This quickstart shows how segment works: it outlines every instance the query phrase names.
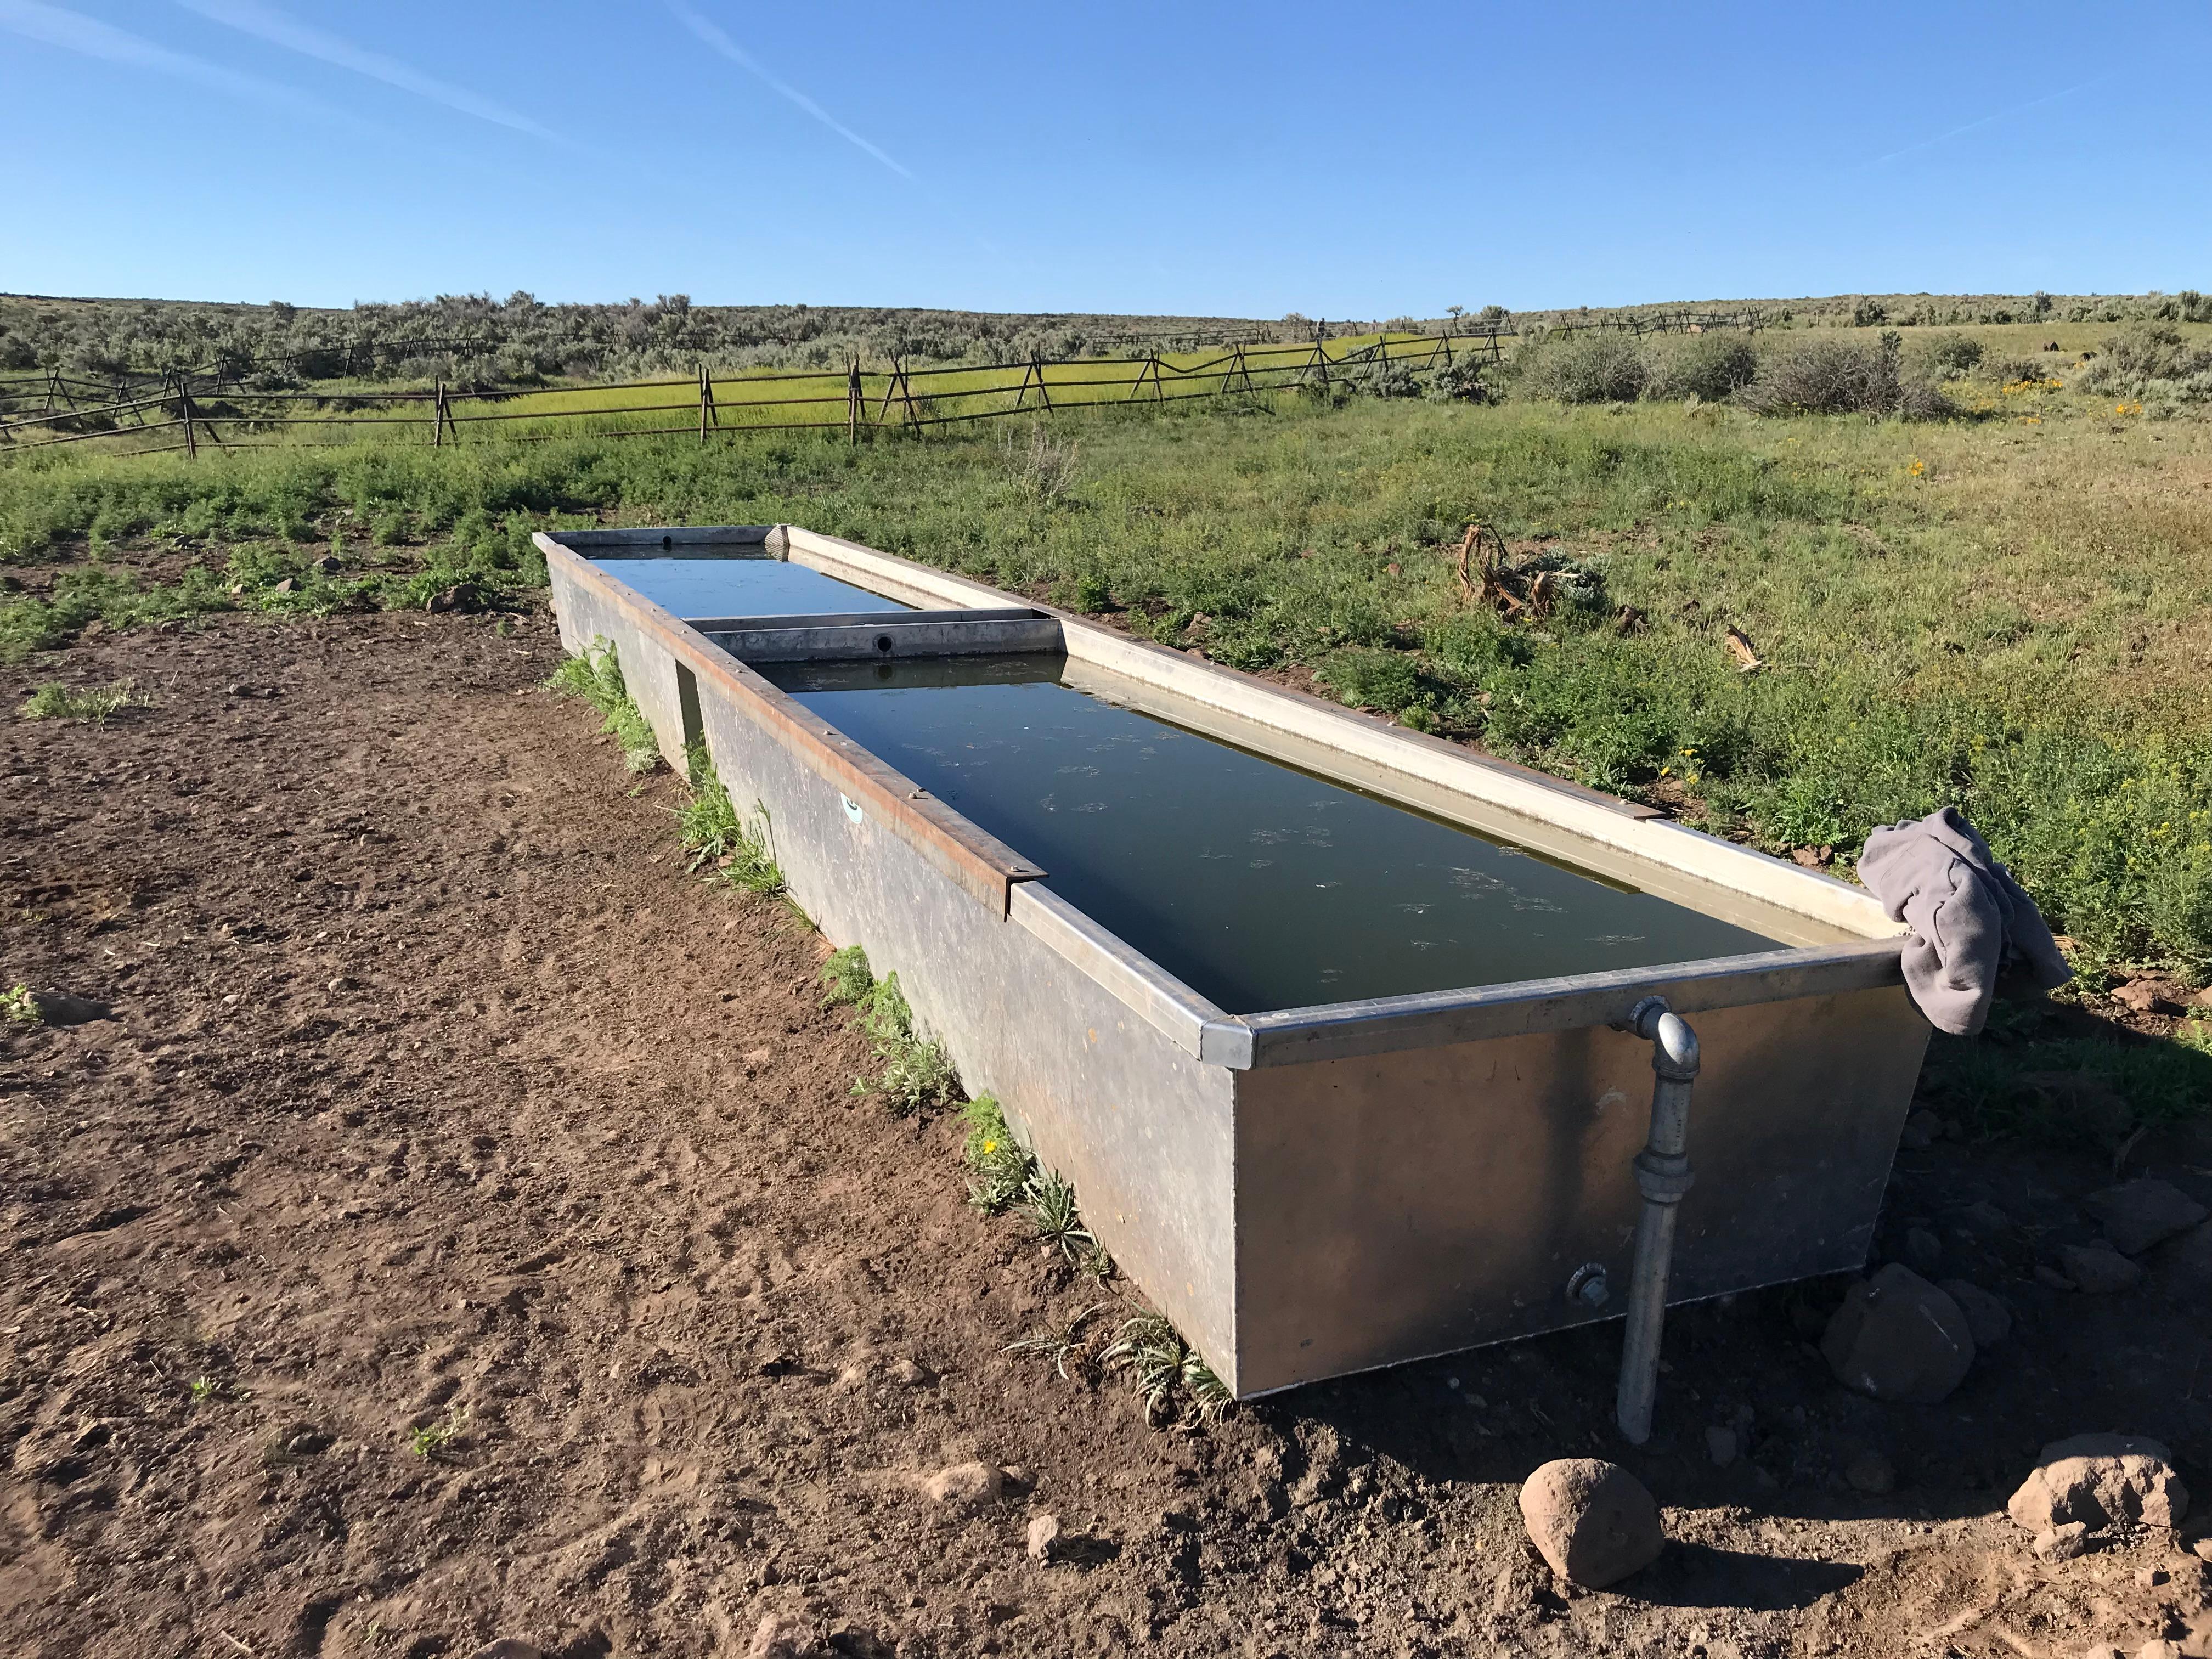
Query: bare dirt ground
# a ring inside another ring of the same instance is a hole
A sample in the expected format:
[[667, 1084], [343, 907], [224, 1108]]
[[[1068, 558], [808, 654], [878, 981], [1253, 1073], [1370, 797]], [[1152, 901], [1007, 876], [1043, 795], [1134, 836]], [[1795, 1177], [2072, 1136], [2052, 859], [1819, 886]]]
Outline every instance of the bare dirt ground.
[[[159, 702], [95, 725], [0, 720], [0, 978], [112, 1002], [113, 1019], [0, 1031], [0, 1646], [21, 1656], [462, 1656], [502, 1635], [565, 1656], [745, 1653], [765, 1614], [838, 1654], [1589, 1655], [2076, 1656], [2094, 1639], [2209, 1653], [2205, 1565], [2164, 1533], [2065, 1563], [2039, 1560], [2002, 1505], [2045, 1440], [2108, 1428], [2163, 1437], [2212, 1499], [2212, 1264], [2170, 1248], [2139, 1291], [2093, 1298], [2039, 1284], [2034, 1267], [2092, 1232], [2076, 1203], [2112, 1178], [2111, 1148], [2068, 1154], [1944, 1141], [1901, 1158], [1882, 1245], [1902, 1256], [1912, 1227], [2014, 1310], [2014, 1331], [1941, 1407], [1884, 1407], [1840, 1389], [1808, 1342], [1842, 1285], [1808, 1285], [1677, 1312], [1654, 1445], [1632, 1455], [1609, 1430], [1614, 1327], [1514, 1345], [1247, 1405], [1217, 1427], [1156, 1429], [1115, 1378], [1062, 1380], [1006, 1344], [1097, 1299], [1020, 1226], [967, 1208], [951, 1120], [897, 1121], [848, 1091], [869, 1055], [814, 982], [825, 945], [786, 907], [705, 885], [677, 855], [666, 777], [635, 786], [585, 710], [536, 689], [556, 659], [544, 618], [377, 616], [103, 637], [0, 678], [9, 712], [35, 682], [137, 679]], [[1549, 1456], [1616, 1455], [1661, 1497], [1674, 1542], [1658, 1564], [1609, 1593], [1568, 1591], [1534, 1562], [1514, 1506], [1517, 1483]], [[2168, 1132], [2136, 1140], [2126, 1164], [2212, 1198], [2212, 1145]], [[920, 1480], [969, 1458], [1015, 1470], [1006, 1497], [971, 1511], [931, 1502]], [[1894, 1491], [1858, 1491], [1844, 1474], [1869, 1450], [1889, 1460]], [[1063, 1528], [1053, 1560], [1024, 1553], [1028, 1522], [1050, 1512]], [[1705, 1431], [1738, 1430], [1741, 1455], [1717, 1468]]]

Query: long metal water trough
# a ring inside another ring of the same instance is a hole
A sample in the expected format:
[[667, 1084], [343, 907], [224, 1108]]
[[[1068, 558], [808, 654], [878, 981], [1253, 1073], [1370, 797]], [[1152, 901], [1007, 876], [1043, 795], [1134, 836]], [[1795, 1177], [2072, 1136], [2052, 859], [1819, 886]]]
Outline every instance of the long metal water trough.
[[[1703, 1054], [1691, 1113], [1698, 1184], [1675, 1212], [1670, 1301], [1689, 1301], [1862, 1265], [1928, 1036], [1900, 983], [1899, 931], [1861, 890], [1680, 826], [1658, 815], [851, 542], [784, 526], [542, 534], [562, 641], [574, 653], [608, 641], [672, 765], [703, 743], [740, 811], [757, 811], [794, 897], [836, 945], [862, 945], [878, 973], [896, 969], [922, 1029], [942, 1038], [970, 1093], [994, 1093], [1041, 1161], [1075, 1183], [1089, 1227], [1239, 1397], [1620, 1314], [1643, 1203], [1632, 1170], [1652, 1120], [1651, 997], [1694, 1020]], [[1244, 911], [1218, 912], [1223, 892], [1282, 874], [1275, 857], [1227, 858], [1239, 824], [1206, 825], [1206, 778], [1303, 791], [1359, 833], [1313, 830], [1289, 850], [1347, 873], [1356, 894], [1437, 878], [1504, 927], [1480, 936], [1502, 968], [1474, 984], [1423, 983], [1469, 957], [1425, 948], [1426, 897], [1385, 907], [1270, 889]], [[1154, 831], [1143, 848], [1115, 848], [1115, 801], [1079, 801], [1061, 786], [1090, 738], [1113, 779], [1138, 778], [1171, 738], [1199, 759], [1129, 809]], [[1006, 730], [964, 733], [929, 687], [1045, 688]], [[1332, 981], [1321, 963], [1340, 945], [1386, 994], [1278, 1007], [1253, 1000]], [[1658, 917], [1659, 935], [1574, 935], [1585, 900], [1592, 915]], [[1060, 848], [1010, 843], [970, 819], [971, 811]], [[897, 706], [866, 698], [872, 685], [912, 696]], [[1534, 975], [1583, 960], [1629, 964]], [[1660, 961], [1678, 938], [1698, 959]]]

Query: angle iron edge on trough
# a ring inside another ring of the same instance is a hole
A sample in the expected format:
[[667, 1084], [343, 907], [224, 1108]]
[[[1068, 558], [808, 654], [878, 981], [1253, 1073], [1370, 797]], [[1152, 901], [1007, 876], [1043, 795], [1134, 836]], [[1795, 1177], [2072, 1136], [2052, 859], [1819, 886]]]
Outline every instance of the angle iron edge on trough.
[[[672, 761], [705, 740], [732, 791], [758, 786], [793, 893], [835, 944], [859, 943], [901, 975], [919, 1018], [944, 1040], [971, 1090], [996, 1093], [1040, 1157], [1073, 1181], [1099, 1238], [1240, 1396], [1603, 1316], [1564, 1292], [1577, 1264], [1616, 1257], [1633, 1224], [1635, 1125], [1640, 1047], [1604, 1029], [1649, 994], [1709, 1016], [1715, 1063], [1699, 1096], [1713, 1174], [1682, 1244], [1677, 1301], [1860, 1265], [1927, 1034], [1900, 989], [1895, 930], [1862, 893], [1774, 860], [1624, 812], [1589, 792], [1533, 785], [1512, 769], [1425, 739], [1401, 750], [1396, 732], [1324, 704], [874, 550], [787, 526], [543, 535], [565, 645], [579, 652], [603, 635], [617, 646], [633, 693]], [[700, 632], [580, 557], [659, 556], [693, 543], [751, 545], [928, 611], [1012, 611], [1057, 620], [1071, 658], [1110, 659], [1115, 671], [1220, 677], [1210, 693], [1245, 717], [1347, 741], [1416, 774], [1473, 783], [1509, 809], [1603, 825], [1638, 853], [1709, 842], [1738, 890], [1801, 901], [1830, 941], [1733, 958], [1233, 1017], [1041, 885], [1043, 872], [795, 703]], [[931, 872], [966, 897], [930, 897]], [[875, 836], [861, 860], [845, 836]], [[907, 875], [854, 872], [870, 860]]]

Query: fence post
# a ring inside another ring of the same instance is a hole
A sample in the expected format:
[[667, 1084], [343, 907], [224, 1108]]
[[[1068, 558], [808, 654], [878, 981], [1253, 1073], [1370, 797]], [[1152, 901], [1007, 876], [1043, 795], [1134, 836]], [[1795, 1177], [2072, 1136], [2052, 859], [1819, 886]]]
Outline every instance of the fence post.
[[907, 422], [917, 438], [922, 434], [922, 424], [911, 386], [910, 379], [902, 362], [898, 369], [898, 374]]
[[854, 355], [850, 361], [848, 380], [848, 441], [853, 447], [857, 447], [859, 425], [862, 411], [863, 392], [858, 355]]
[[441, 380], [436, 382], [434, 402], [434, 447], [442, 447], [444, 436], [446, 412], [445, 384]]
[[197, 447], [194, 428], [195, 414], [190, 392], [188, 378], [181, 374], [177, 380], [178, 398], [184, 425], [185, 446], [188, 459], [197, 459]]
[[1030, 366], [1031, 372], [1035, 374], [1042, 407], [1048, 411], [1052, 410], [1053, 406], [1038, 355], [1033, 350]]
[[703, 447], [708, 440], [709, 410], [712, 405], [712, 397], [707, 366], [702, 360], [698, 365], [698, 441]]

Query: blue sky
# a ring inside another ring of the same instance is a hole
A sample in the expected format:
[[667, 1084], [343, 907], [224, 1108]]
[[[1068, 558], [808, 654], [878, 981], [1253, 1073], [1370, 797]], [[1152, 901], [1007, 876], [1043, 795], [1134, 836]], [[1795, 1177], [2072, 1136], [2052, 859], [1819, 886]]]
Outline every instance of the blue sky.
[[872, 303], [989, 309], [1375, 317], [1498, 302], [1517, 308], [1871, 291], [2134, 291], [2212, 287], [2212, 5], [1405, 4], [1367, 8], [1183, 3], [755, 6], [732, 0], [0, 0], [0, 96], [10, 135], [0, 289], [332, 304], [476, 290], [592, 301], [684, 292], [701, 303]]

